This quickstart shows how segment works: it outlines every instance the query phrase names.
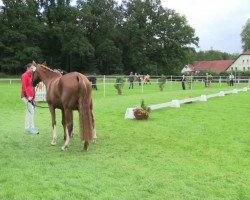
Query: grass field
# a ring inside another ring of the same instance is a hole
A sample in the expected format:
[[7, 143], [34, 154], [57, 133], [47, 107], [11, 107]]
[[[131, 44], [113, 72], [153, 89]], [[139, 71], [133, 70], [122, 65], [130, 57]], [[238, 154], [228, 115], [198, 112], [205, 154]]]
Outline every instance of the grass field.
[[[0, 199], [15, 199], [19, 200], [46, 199], [60, 200], [81, 199], [117, 199], [122, 200], [133, 199], [185, 199], [189, 200], [200, 199], [215, 200], [219, 199], [232, 200], [250, 200], [250, 120], [248, 119], [250, 111], [250, 92], [242, 92], [221, 97], [210, 99], [206, 102], [199, 102], [183, 105], [179, 109], [173, 108], [167, 108], [153, 111], [148, 121], [124, 120], [125, 108], [137, 106], [143, 98], [148, 105], [156, 104], [178, 99], [232, 89], [225, 85], [220, 86], [215, 84], [210, 88], [206, 88], [201, 84], [197, 83], [192, 90], [182, 91], [179, 83], [167, 84], [163, 92], [160, 92], [156, 85], [145, 85], [143, 92], [137, 85], [133, 91], [125, 86], [122, 97], [117, 95], [113, 85], [106, 86], [106, 97], [103, 97], [103, 87], [99, 84], [99, 91], [93, 91], [94, 109], [98, 138], [97, 144], [91, 144], [88, 152], [83, 152], [78, 130], [78, 117], [76, 112], [74, 116], [74, 136], [67, 151], [61, 151], [63, 136], [59, 111], [57, 111], [57, 118], [58, 142], [57, 146], [50, 146], [51, 134], [50, 115], [48, 109], [37, 108], [35, 118], [36, 124], [40, 131], [40, 136], [24, 134], [24, 106], [20, 98], [20, 82], [12, 84], [1, 82], [0, 117], [1, 138], [0, 153]], [[235, 88], [241, 88], [246, 85], [236, 85]]]

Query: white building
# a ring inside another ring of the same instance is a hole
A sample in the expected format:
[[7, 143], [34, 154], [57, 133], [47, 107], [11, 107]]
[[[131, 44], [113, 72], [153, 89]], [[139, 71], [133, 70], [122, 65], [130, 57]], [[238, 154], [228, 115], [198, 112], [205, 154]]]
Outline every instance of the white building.
[[231, 71], [250, 71], [250, 50], [245, 52], [240, 55], [239, 56], [228, 68], [226, 71], [230, 72]]

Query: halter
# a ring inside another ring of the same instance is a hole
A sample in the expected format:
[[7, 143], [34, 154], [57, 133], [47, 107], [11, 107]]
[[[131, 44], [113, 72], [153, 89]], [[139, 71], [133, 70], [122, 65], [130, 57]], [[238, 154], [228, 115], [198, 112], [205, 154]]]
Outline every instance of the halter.
[[[44, 106], [40, 106], [35, 103], [35, 101], [31, 100], [28, 101], [35, 107], [44, 108], [50, 108], [47, 106], [48, 107]], [[37, 69], [37, 67], [33, 65], [32, 66], [32, 78], [33, 80], [33, 76], [35, 72]], [[34, 91], [36, 95], [37, 89], [37, 87], [35, 91]]]

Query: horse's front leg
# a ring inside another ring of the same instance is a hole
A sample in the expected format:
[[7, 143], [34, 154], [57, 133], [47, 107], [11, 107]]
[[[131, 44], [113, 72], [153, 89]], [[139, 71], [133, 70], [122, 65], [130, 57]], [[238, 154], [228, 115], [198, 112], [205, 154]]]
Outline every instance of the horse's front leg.
[[56, 123], [55, 108], [53, 106], [49, 106], [50, 114], [51, 112], [52, 126], [52, 138], [51, 145], [54, 145], [52, 146], [56, 145], [57, 134], [56, 131]]
[[65, 126], [65, 136], [66, 136], [64, 145], [62, 146], [62, 150], [66, 150], [67, 147], [68, 149], [70, 139], [70, 135], [72, 131], [73, 125], [73, 121], [72, 112], [73, 114], [72, 110], [68, 109], [66, 109], [64, 110]]

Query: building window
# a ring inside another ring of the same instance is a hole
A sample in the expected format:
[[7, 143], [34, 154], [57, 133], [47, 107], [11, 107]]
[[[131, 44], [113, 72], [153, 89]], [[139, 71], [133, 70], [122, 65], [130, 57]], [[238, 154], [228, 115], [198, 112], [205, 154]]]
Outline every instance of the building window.
[[235, 71], [237, 71], [237, 67], [235, 67]]
[[243, 62], [244, 64], [244, 59]]
[[245, 67], [243, 67], [243, 71], [245, 71]]

